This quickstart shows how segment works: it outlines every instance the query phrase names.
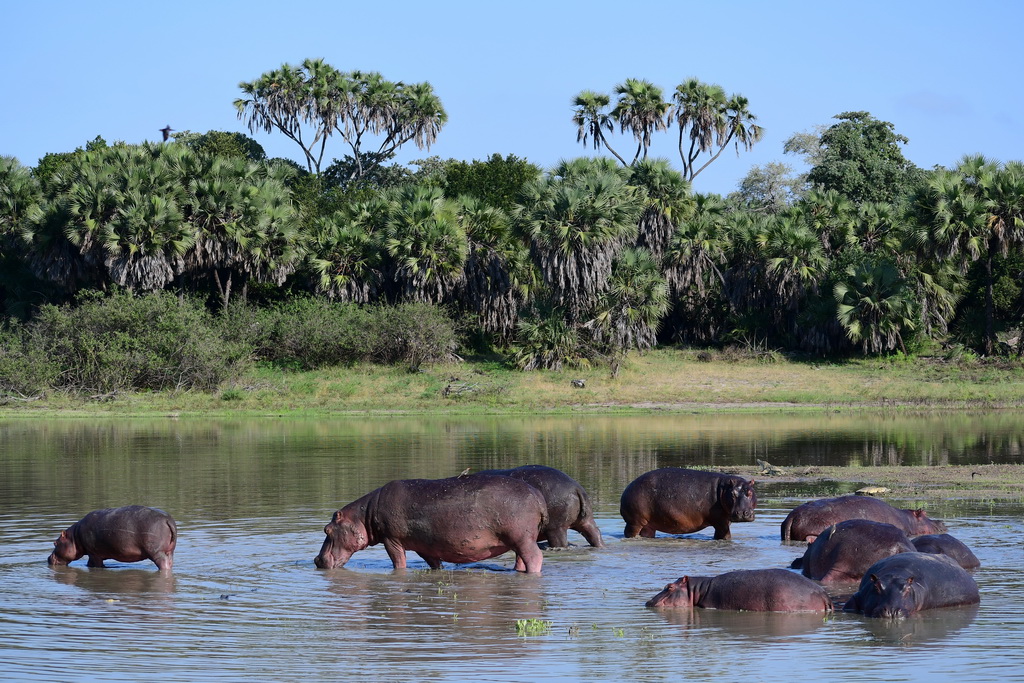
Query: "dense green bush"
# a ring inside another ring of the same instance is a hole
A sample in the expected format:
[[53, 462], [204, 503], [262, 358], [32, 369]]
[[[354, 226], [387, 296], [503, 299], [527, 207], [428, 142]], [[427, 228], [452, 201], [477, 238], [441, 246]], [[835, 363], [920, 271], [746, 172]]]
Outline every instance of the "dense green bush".
[[43, 355], [59, 368], [54, 387], [75, 391], [107, 392], [136, 389], [210, 390], [243, 369], [251, 356], [251, 349], [246, 343], [225, 341], [215, 320], [197, 301], [162, 292], [143, 296], [117, 294], [103, 298], [96, 296], [80, 301], [77, 306], [44, 306], [26, 327], [25, 354], [29, 359]]
[[40, 396], [56, 384], [59, 371], [56, 363], [52, 361], [42, 349], [29, 345], [24, 327], [13, 326], [0, 330], [0, 400], [28, 398]]
[[457, 338], [454, 323], [441, 308], [427, 304], [402, 304], [395, 306], [362, 306], [311, 298], [298, 298], [264, 309], [240, 306], [231, 307], [223, 319], [225, 338], [245, 340], [252, 344], [257, 358], [286, 368], [309, 369], [360, 362], [375, 362], [385, 364], [408, 364], [411, 370], [419, 369], [420, 363], [448, 359], [456, 348]]

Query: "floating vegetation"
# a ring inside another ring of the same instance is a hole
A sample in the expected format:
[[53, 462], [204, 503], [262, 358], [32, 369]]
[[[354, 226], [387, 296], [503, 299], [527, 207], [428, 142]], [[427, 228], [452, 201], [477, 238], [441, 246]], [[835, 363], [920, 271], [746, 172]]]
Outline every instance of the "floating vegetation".
[[521, 637], [543, 635], [549, 634], [552, 628], [553, 622], [536, 618], [529, 619], [520, 619], [516, 620], [516, 629], [517, 635]]

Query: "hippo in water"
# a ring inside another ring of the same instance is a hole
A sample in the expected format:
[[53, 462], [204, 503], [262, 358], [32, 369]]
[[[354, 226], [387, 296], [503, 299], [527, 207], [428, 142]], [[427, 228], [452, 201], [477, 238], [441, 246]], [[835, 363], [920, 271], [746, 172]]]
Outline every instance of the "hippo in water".
[[863, 519], [891, 524], [902, 530], [909, 536], [939, 533], [944, 533], [947, 529], [941, 521], [930, 519], [924, 510], [898, 509], [881, 500], [867, 496], [846, 495], [838, 497], [811, 501], [794, 508], [787, 516], [781, 526], [781, 537], [783, 541], [803, 541], [809, 536], [816, 536], [831, 525], [851, 519]]
[[785, 569], [759, 569], [734, 571], [711, 577], [694, 577], [684, 576], [672, 583], [646, 603], [648, 608], [697, 607], [713, 609], [770, 612], [832, 612], [833, 606], [832, 601], [823, 587], [800, 575]]
[[859, 589], [845, 604], [844, 611], [859, 612], [869, 617], [898, 618], [906, 617], [924, 610], [973, 604], [980, 602], [979, 588], [970, 574], [949, 557], [932, 553], [911, 552], [897, 554], [878, 561], [868, 569], [860, 584]]
[[917, 537], [911, 540], [917, 551], [927, 553], [940, 554], [950, 557], [965, 569], [974, 569], [980, 567], [980, 561], [974, 553], [962, 542], [948, 534], [930, 534]]
[[509, 476], [526, 482], [541, 492], [547, 502], [548, 512], [548, 523], [537, 540], [547, 540], [549, 547], [563, 548], [568, 546], [567, 530], [572, 529], [580, 533], [591, 546], [604, 547], [601, 534], [595, 522], [589, 497], [581, 485], [568, 475], [555, 468], [539, 465], [527, 465], [511, 469], [484, 470], [473, 476], [483, 474]]
[[624, 535], [627, 539], [639, 536], [653, 538], [657, 531], [673, 534], [684, 534], [696, 532], [710, 526], [715, 529], [714, 539], [731, 539], [730, 522], [754, 522], [757, 501], [754, 483], [741, 477], [711, 472], [672, 467], [650, 471], [640, 476], [628, 485], [621, 496], [620, 513], [626, 523]]
[[547, 526], [547, 504], [539, 491], [525, 482], [510, 477], [480, 474], [435, 480], [412, 479], [392, 481], [338, 510], [324, 529], [326, 536], [320, 552], [314, 560], [317, 567], [330, 569], [344, 565], [353, 553], [382, 542], [395, 569], [406, 568], [406, 550], [414, 551], [433, 569], [441, 568], [442, 562], [465, 563], [481, 561], [513, 550], [516, 554], [516, 570], [540, 573], [544, 555], [537, 545], [538, 534]]
[[103, 567], [105, 558], [123, 562], [136, 562], [150, 559], [163, 571], [171, 571], [177, 536], [176, 523], [169, 514], [159, 509], [135, 505], [93, 511], [63, 531], [54, 542], [54, 549], [48, 558], [49, 565], [65, 565], [88, 554], [88, 567]]
[[790, 568], [801, 569], [804, 576], [822, 583], [850, 583], [859, 581], [869, 567], [880, 559], [902, 552], [916, 552], [915, 548], [904, 532], [892, 525], [860, 519], [852, 519], [830, 526], [816, 537], [807, 537], [810, 542], [802, 558], [798, 558]]

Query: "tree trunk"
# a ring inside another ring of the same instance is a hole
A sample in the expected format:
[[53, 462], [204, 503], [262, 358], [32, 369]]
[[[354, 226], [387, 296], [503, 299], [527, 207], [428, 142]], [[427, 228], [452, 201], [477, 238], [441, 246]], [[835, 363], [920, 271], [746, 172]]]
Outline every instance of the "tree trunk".
[[995, 247], [993, 238], [989, 239], [988, 251], [985, 262], [985, 280], [986, 284], [985, 305], [985, 325], [984, 354], [987, 356], [992, 356], [994, 351], [994, 342], [995, 338], [994, 327], [994, 295], [993, 264]]

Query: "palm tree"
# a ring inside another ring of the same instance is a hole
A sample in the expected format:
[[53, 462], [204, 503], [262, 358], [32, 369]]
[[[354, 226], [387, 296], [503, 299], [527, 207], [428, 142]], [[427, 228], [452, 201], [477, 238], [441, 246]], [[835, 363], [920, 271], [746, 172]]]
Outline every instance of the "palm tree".
[[646, 159], [653, 132], [667, 130], [666, 115], [670, 106], [663, 98], [663, 92], [661, 88], [646, 80], [629, 78], [614, 88], [618, 98], [616, 105], [611, 113], [611, 117], [618, 122], [621, 132], [631, 131], [637, 142], [637, 149], [631, 164], [635, 163], [642, 158]]
[[639, 221], [638, 229], [637, 246], [649, 250], [656, 262], [661, 263], [674, 235], [677, 222], [686, 217], [693, 207], [693, 200], [690, 194], [690, 184], [684, 180], [681, 174], [670, 167], [669, 162], [664, 159], [645, 159], [639, 161], [631, 167], [630, 183], [645, 190], [647, 198], [647, 205]]
[[525, 187], [523, 202], [517, 211], [517, 218], [532, 241], [532, 249], [554, 306], [563, 310], [571, 324], [581, 323], [592, 309], [599, 294], [606, 289], [614, 258], [620, 249], [636, 237], [637, 225], [645, 200], [642, 190], [628, 184], [622, 174], [602, 169], [600, 162], [562, 162], [546, 178]]
[[588, 324], [596, 332], [595, 336], [607, 349], [612, 358], [613, 377], [617, 373], [619, 359], [631, 349], [646, 350], [655, 346], [658, 326], [668, 307], [668, 286], [656, 262], [646, 249], [626, 248], [616, 257], [608, 288], [599, 298], [594, 317]]
[[331, 298], [359, 303], [369, 303], [378, 299], [383, 258], [383, 236], [390, 212], [390, 204], [383, 195], [377, 195], [364, 201], [347, 204], [330, 216], [316, 219], [312, 227], [309, 248], [309, 263], [317, 281], [317, 289]]
[[395, 285], [392, 295], [395, 301], [409, 301], [439, 304], [446, 300], [462, 276], [468, 249], [467, 235], [458, 220], [458, 205], [452, 200], [445, 199], [441, 190], [435, 187], [408, 185], [389, 192], [391, 208], [383, 236], [383, 247], [390, 259], [385, 269], [389, 284]]
[[[741, 146], [748, 151], [763, 137], [763, 128], [755, 123], [756, 117], [750, 112], [748, 99], [737, 94], [727, 97], [722, 87], [716, 84], [706, 84], [695, 78], [691, 78], [678, 85], [673, 95], [673, 104], [668, 116], [679, 126], [679, 139], [678, 146], [686, 180], [691, 181], [720, 156], [729, 143], [734, 143], [738, 154]], [[697, 160], [705, 153], [712, 155], [703, 165], [697, 167]], [[685, 144], [688, 130], [689, 144]]]
[[914, 197], [913, 207], [918, 221], [918, 228], [914, 237], [917, 245], [925, 254], [940, 259], [952, 259], [964, 274], [970, 262], [983, 259], [985, 294], [985, 326], [983, 340], [983, 352], [990, 356], [995, 350], [994, 297], [994, 261], [999, 256], [1005, 256], [1011, 247], [1024, 244], [1024, 223], [1021, 193], [1024, 189], [1024, 175], [1020, 163], [1012, 163], [1004, 167], [979, 155], [964, 157], [953, 171], [938, 170]]
[[573, 121], [577, 127], [577, 142], [582, 142], [585, 148], [589, 140], [596, 151], [603, 145], [624, 166], [629, 164], [610, 146], [604, 133], [605, 131], [612, 132], [614, 128], [614, 120], [610, 114], [603, 111], [610, 105], [610, 97], [606, 94], [585, 90], [577, 94], [573, 101], [574, 110]]
[[847, 277], [835, 285], [834, 293], [838, 306], [837, 317], [852, 342], [861, 344], [864, 353], [884, 353], [893, 351], [898, 347], [905, 355], [904, 332], [914, 331], [914, 304], [905, 281], [894, 264], [884, 260], [879, 262], [868, 261], [856, 266], [850, 266], [846, 271]]
[[486, 205], [475, 197], [463, 196], [458, 199], [460, 221], [467, 235], [469, 248], [464, 270], [465, 276], [460, 282], [457, 298], [464, 309], [473, 314], [481, 331], [502, 344], [510, 342], [515, 333], [520, 310], [533, 290], [536, 277], [528, 246], [514, 231], [509, 215], [500, 209]]

